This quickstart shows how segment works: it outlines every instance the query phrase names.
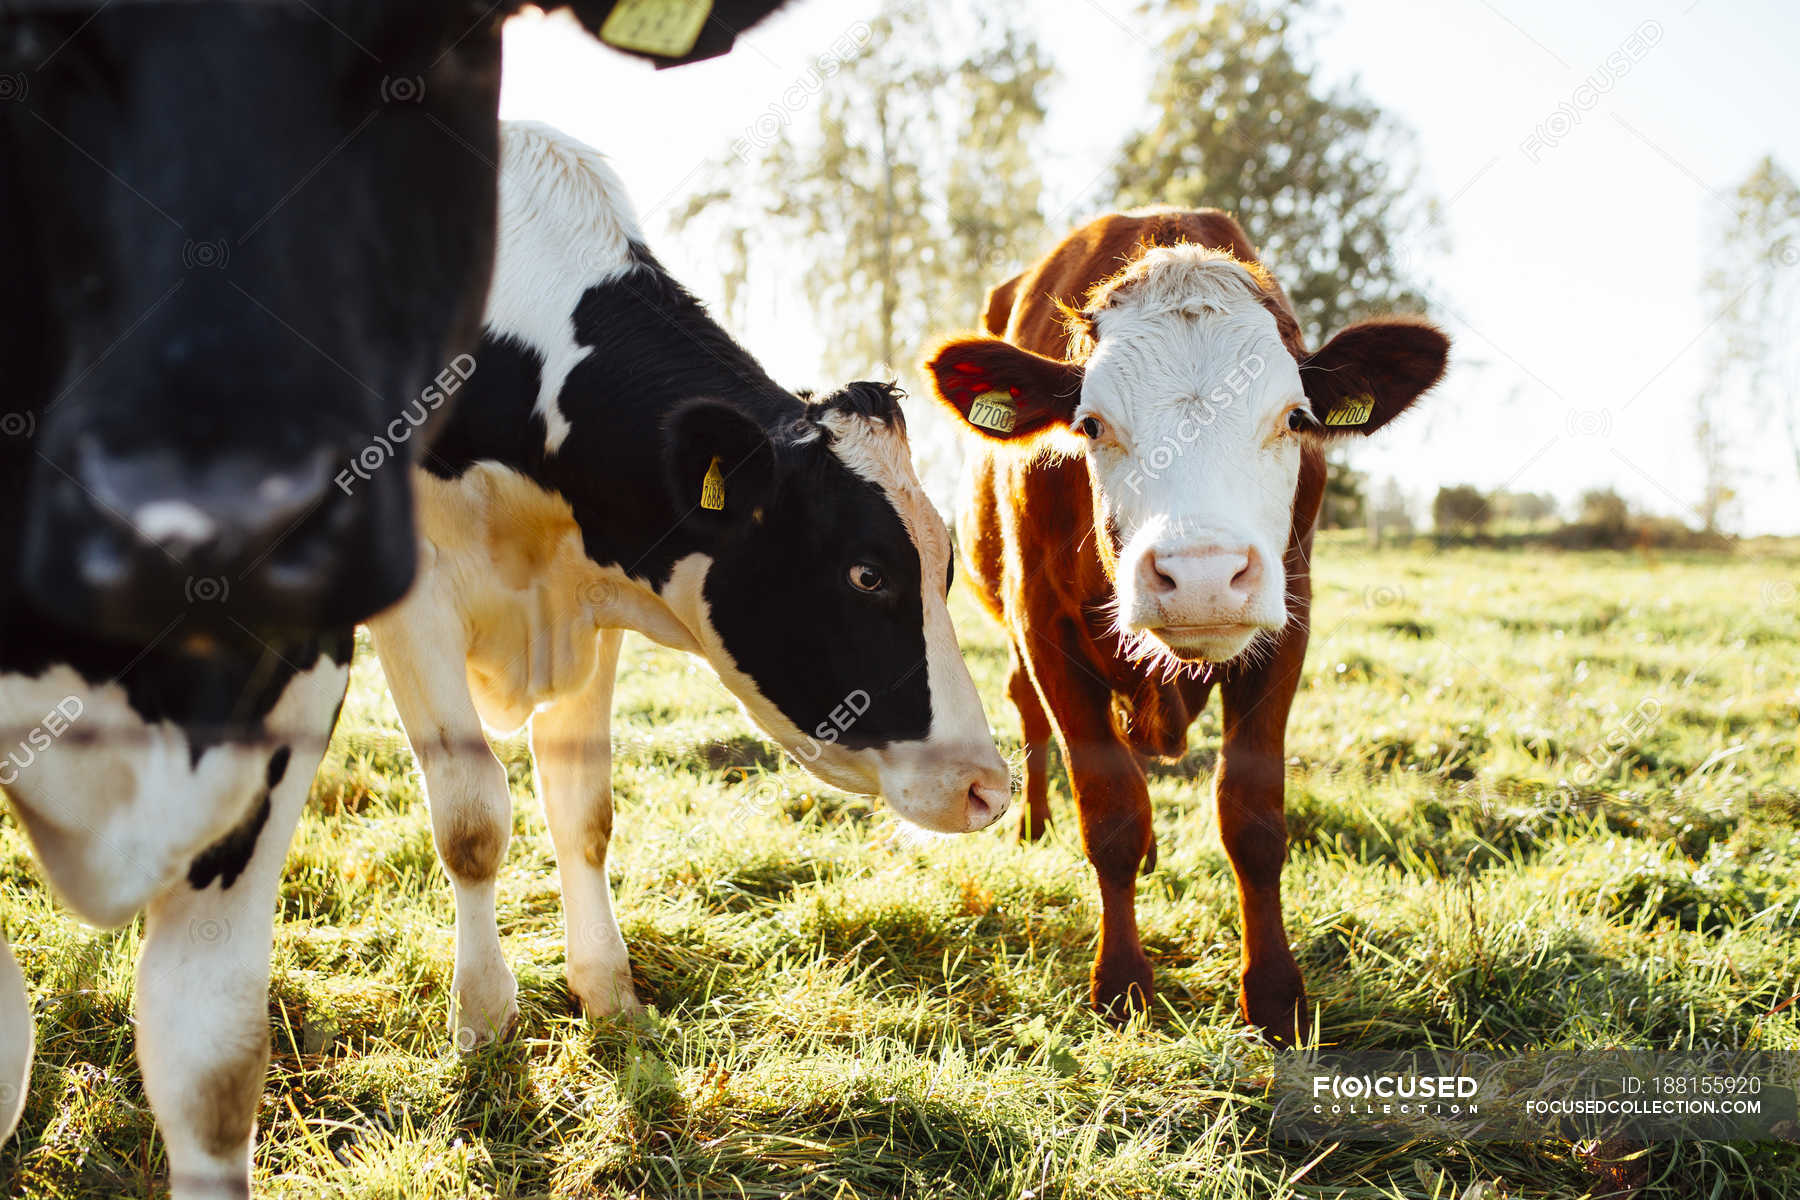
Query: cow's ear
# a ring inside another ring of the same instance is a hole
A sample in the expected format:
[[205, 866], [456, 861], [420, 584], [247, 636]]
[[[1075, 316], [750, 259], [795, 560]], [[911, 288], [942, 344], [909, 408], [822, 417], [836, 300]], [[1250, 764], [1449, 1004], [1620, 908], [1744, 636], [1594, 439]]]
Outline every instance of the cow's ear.
[[1325, 437], [1372, 433], [1395, 418], [1443, 377], [1449, 351], [1449, 339], [1431, 323], [1415, 318], [1382, 318], [1348, 326], [1299, 365], [1303, 387]]
[[763, 429], [750, 415], [725, 402], [703, 399], [686, 402], [672, 413], [665, 428], [665, 461], [672, 502], [685, 523], [705, 535], [728, 536], [757, 520], [772, 502], [778, 485], [774, 449]]
[[925, 365], [937, 398], [975, 432], [994, 440], [1008, 441], [1029, 439], [1058, 425], [1066, 425], [1079, 399], [1084, 369], [1079, 365], [1045, 357], [993, 337], [973, 337], [947, 341]]
[[592, 33], [611, 46], [651, 60], [660, 68], [705, 60], [725, 54], [733, 48], [736, 36], [781, 7], [785, 0], [537, 0], [539, 6], [549, 11], [567, 6]]

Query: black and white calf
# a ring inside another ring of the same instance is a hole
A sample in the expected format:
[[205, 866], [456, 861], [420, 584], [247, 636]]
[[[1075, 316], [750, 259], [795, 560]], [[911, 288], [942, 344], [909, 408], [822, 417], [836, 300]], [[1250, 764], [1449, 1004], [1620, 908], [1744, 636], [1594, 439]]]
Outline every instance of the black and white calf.
[[424, 774], [438, 849], [456, 888], [455, 1032], [464, 1047], [504, 1032], [516, 1014], [516, 983], [502, 956], [494, 917], [495, 881], [512, 823], [505, 770], [482, 745], [483, 730], [530, 727], [564, 895], [569, 986], [590, 1014], [637, 1006], [605, 871], [612, 825], [609, 710], [622, 630], [703, 656], [757, 724], [831, 785], [886, 796], [897, 813], [926, 828], [960, 833], [988, 826], [1009, 806], [1009, 779], [957, 646], [945, 600], [952, 565], [948, 532], [913, 473], [897, 398], [890, 386], [858, 382], [812, 403], [778, 387], [648, 252], [618, 179], [595, 151], [543, 125], [503, 124], [500, 245], [478, 370], [416, 483], [422, 528], [420, 582], [404, 603], [370, 624], [395, 701]]

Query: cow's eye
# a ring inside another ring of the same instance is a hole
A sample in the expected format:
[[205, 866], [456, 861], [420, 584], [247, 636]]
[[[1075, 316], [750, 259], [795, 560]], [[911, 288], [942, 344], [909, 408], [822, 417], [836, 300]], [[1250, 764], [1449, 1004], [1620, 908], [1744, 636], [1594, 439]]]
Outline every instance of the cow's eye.
[[1075, 430], [1090, 441], [1098, 441], [1105, 435], [1105, 426], [1098, 418], [1092, 415], [1087, 415], [1075, 424]]
[[1289, 430], [1297, 433], [1320, 429], [1319, 423], [1308, 408], [1304, 406], [1298, 406], [1288, 411], [1286, 423]]
[[863, 563], [856, 563], [849, 568], [848, 580], [853, 587], [862, 592], [873, 593], [881, 591], [885, 586], [885, 580], [880, 571], [871, 565]]

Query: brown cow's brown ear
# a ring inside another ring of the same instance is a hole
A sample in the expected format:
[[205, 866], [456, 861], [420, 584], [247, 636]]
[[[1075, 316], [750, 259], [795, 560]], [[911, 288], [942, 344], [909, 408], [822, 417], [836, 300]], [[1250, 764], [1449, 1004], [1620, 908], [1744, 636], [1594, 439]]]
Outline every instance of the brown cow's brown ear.
[[1346, 327], [1299, 366], [1303, 387], [1325, 437], [1372, 433], [1395, 418], [1443, 377], [1449, 350], [1449, 338], [1433, 325], [1421, 319], [1400, 317], [1371, 320]]
[[946, 342], [925, 365], [937, 398], [975, 432], [995, 441], [1026, 440], [1068, 421], [1079, 398], [1083, 375], [1081, 366], [1045, 357], [993, 337], [970, 337]]

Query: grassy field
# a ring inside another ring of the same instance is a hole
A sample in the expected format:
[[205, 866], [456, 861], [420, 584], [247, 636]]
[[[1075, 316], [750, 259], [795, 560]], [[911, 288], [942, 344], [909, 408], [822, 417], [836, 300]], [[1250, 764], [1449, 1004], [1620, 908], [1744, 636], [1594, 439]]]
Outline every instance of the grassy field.
[[[1572, 1197], [1614, 1194], [1624, 1178], [1644, 1197], [1800, 1197], [1800, 1146], [1672, 1143], [1609, 1172], [1568, 1143], [1475, 1145], [1270, 1142], [1259, 1080], [1272, 1054], [1248, 1043], [1233, 1014], [1239, 942], [1233, 886], [1208, 801], [1219, 716], [1199, 720], [1187, 759], [1152, 778], [1161, 867], [1143, 884], [1140, 915], [1161, 988], [1159, 1012], [1123, 1032], [1104, 1027], [1082, 1008], [1097, 903], [1059, 768], [1051, 787], [1058, 823], [1042, 845], [1020, 847], [1007, 827], [961, 840], [911, 836], [875, 803], [818, 788], [759, 738], [697, 661], [630, 640], [617, 700], [615, 887], [640, 995], [658, 1010], [647, 1023], [590, 1025], [573, 1014], [565, 986], [557, 886], [541, 812], [522, 800], [500, 893], [501, 932], [521, 984], [522, 1026], [510, 1042], [461, 1058], [445, 1033], [453, 915], [409, 752], [368, 655], [292, 851], [277, 932], [271, 1016], [276, 1050], [260, 1113], [259, 1186], [304, 1196], [1043, 1197]], [[1349, 539], [1320, 547], [1316, 635], [1290, 732], [1288, 925], [1329, 1041], [1368, 1048], [1677, 1045], [1697, 1036], [1800, 1051], [1800, 739], [1800, 549], [1776, 546], [1711, 557], [1365, 549]], [[36, 998], [40, 1051], [21, 1134], [0, 1152], [5, 1194], [75, 1198], [149, 1194], [163, 1164], [132, 1056], [129, 983], [138, 934], [80, 928], [49, 901], [11, 819], [0, 827], [0, 910]], [[1005, 652], [996, 628], [960, 593], [957, 611], [970, 663], [1007, 750], [1017, 750], [1017, 721], [1002, 699]], [[517, 795], [531, 789], [530, 759], [520, 740], [504, 747]], [[1640, 730], [1621, 752], [1607, 749], [1619, 728]]]

